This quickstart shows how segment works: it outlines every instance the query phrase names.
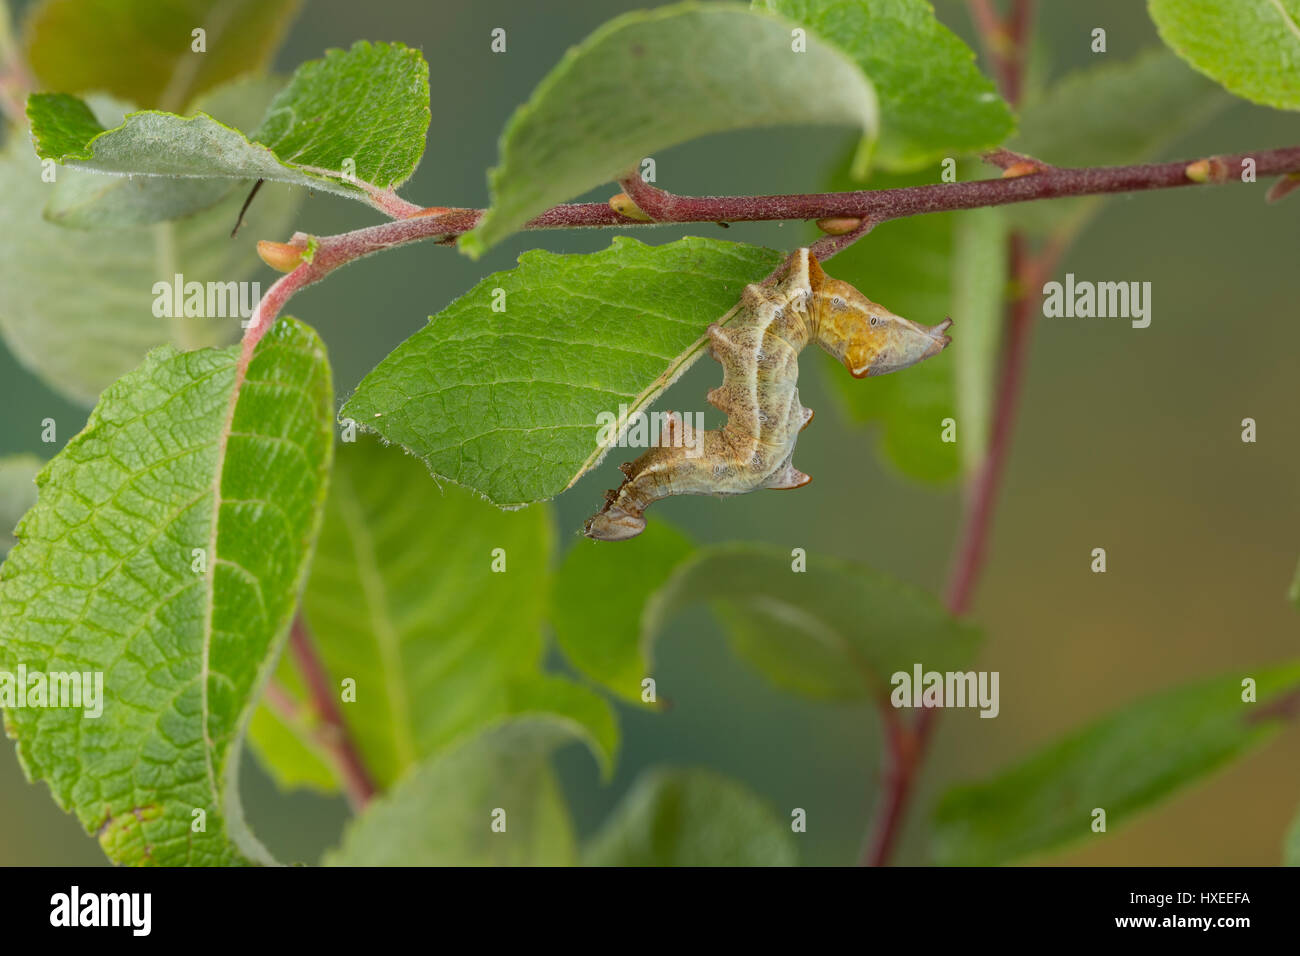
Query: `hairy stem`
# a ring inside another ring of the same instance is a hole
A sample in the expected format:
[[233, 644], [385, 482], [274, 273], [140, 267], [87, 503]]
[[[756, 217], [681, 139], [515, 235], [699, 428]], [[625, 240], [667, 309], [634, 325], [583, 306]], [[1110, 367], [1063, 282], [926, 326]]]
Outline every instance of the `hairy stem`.
[[[654, 221], [647, 222], [622, 215], [605, 203], [561, 204], [541, 214], [523, 226], [527, 230], [608, 227], [633, 228], [673, 223], [802, 220], [855, 217], [872, 226], [891, 220], [919, 215], [1056, 198], [1207, 185], [1231, 181], [1228, 171], [1241, 168], [1243, 159], [1254, 159], [1259, 177], [1300, 172], [1300, 145], [1189, 161], [1072, 169], [1041, 164], [1035, 172], [1015, 177], [897, 188], [829, 193], [724, 197], [682, 197], [627, 179], [623, 187], [634, 186], [628, 194]], [[416, 215], [346, 233], [317, 239], [313, 262], [304, 262], [272, 287], [259, 305], [244, 344], [256, 343], [294, 292], [317, 281], [340, 266], [388, 248], [428, 240], [448, 245], [479, 222], [483, 210], [439, 207], [436, 214]], [[1189, 179], [1187, 169], [1194, 162], [1211, 174]], [[843, 248], [842, 237], [832, 237], [832, 251]]]

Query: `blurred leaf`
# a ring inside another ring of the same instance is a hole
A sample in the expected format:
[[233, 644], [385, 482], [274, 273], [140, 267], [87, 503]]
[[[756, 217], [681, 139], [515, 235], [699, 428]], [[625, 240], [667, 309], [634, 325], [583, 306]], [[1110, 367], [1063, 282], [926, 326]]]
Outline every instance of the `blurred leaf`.
[[876, 164], [891, 170], [911, 169], [947, 157], [999, 146], [1013, 131], [1016, 123], [1007, 104], [998, 96], [993, 83], [979, 72], [972, 49], [937, 20], [929, 0], [755, 0], [754, 6], [781, 14], [806, 26], [847, 53], [873, 83], [880, 103], [881, 132], [874, 156]]
[[953, 370], [958, 426], [957, 436], [964, 473], [971, 474], [983, 460], [991, 435], [991, 421], [1002, 334], [1008, 271], [1008, 246], [1005, 210], [998, 207], [969, 210], [956, 218], [953, 228], [952, 297], [954, 315], [960, 315], [961, 343], [954, 351]]
[[[1231, 100], [1211, 83], [1191, 70], [1166, 49], [1152, 48], [1125, 62], [1110, 63], [1077, 71], [1059, 80], [1042, 96], [1029, 103], [1021, 112], [1019, 134], [1008, 147], [1054, 164], [1076, 167], [1130, 164], [1153, 160], [1168, 143], [1207, 120]], [[1006, 209], [1014, 225], [1041, 234], [1071, 235], [1104, 200], [1102, 196], [1016, 204]]]
[[42, 467], [41, 459], [29, 453], [0, 457], [0, 561], [16, 543], [12, 531], [21, 516], [35, 505], [37, 498], [36, 475]]
[[[321, 724], [309, 708], [300, 706], [291, 722], [272, 711], [264, 703], [255, 710], [249, 726], [248, 741], [261, 766], [281, 790], [301, 788], [324, 794], [339, 792], [339, 780], [324, 749], [317, 742], [316, 734]], [[288, 654], [282, 657], [273, 680], [283, 687], [287, 673], [298, 679]], [[296, 687], [295, 700], [300, 701], [306, 698], [300, 687]]]
[[[959, 443], [942, 442], [943, 419], [957, 417], [954, 373], [957, 353], [967, 348], [965, 337], [967, 304], [954, 298], [953, 284], [954, 223], [969, 212], [924, 215], [888, 222], [837, 255], [826, 267], [831, 274], [852, 284], [872, 300], [909, 319], [931, 326], [951, 314], [953, 344], [942, 353], [907, 370], [905, 374], [891, 374], [860, 381], [845, 375], [841, 366], [828, 363], [828, 375], [851, 420], [859, 423], [880, 422], [880, 446], [885, 458], [908, 477], [931, 482], [944, 482], [957, 476], [961, 466], [959, 445], [965, 436], [959, 429]], [[890, 188], [935, 182], [935, 172], [906, 175], [875, 175], [869, 184], [873, 188]], [[864, 184], [850, 177], [845, 163], [831, 179], [829, 190], [863, 189]], [[974, 325], [982, 321], [983, 311], [976, 311]]]
[[[4, 716], [28, 778], [47, 782], [58, 805], [74, 813], [114, 862], [165, 865], [218, 865], [273, 861], [244, 822], [237, 783], [241, 738], [294, 611], [321, 513], [330, 458], [333, 391], [323, 346], [310, 328], [285, 318], [268, 332], [255, 351], [241, 388], [234, 394], [239, 347], [182, 352], [166, 346], [151, 352], [141, 367], [108, 388], [86, 426], [39, 474], [40, 499], [16, 529], [18, 542], [0, 569], [0, 671], [101, 673], [104, 696], [101, 716], [83, 716], [84, 708], [10, 706]], [[191, 830], [194, 808], [204, 809], [206, 830]]]
[[[12, 226], [0, 233], [0, 332], [16, 358], [60, 394], [89, 405], [106, 386], [137, 366], [150, 348], [169, 341], [186, 350], [229, 342], [239, 335], [239, 318], [155, 317], [155, 282], [172, 282], [173, 274], [182, 273], [186, 282], [230, 282], [244, 279], [260, 264], [255, 252], [256, 237], [284, 233], [300, 201], [281, 187], [263, 189], [238, 240], [228, 238], [244, 196], [232, 195], [212, 209], [178, 222], [89, 233], [59, 228], [41, 217], [53, 187], [41, 181], [41, 166], [23, 135], [14, 135], [0, 154], [0, 176], [7, 185], [0, 193], [0, 220]], [[58, 181], [91, 174], [59, 169]]]
[[[186, 106], [194, 96], [244, 73], [267, 67], [301, 5], [299, 0], [42, 0], [32, 6], [25, 23], [26, 56], [42, 87], [68, 93], [105, 92], [147, 107], [175, 110]], [[192, 30], [204, 28], [206, 52], [193, 52]]]
[[[419, 760], [503, 717], [545, 711], [578, 727], [606, 772], [617, 748], [617, 728], [607, 703], [591, 690], [542, 672], [543, 631], [550, 586], [552, 519], [547, 508], [505, 513], [460, 488], [437, 489], [420, 462], [366, 438], [339, 446], [324, 522], [303, 601], [304, 616], [334, 686], [348, 677], [356, 681], [356, 701], [340, 705], [345, 721], [370, 773], [381, 788], [388, 788]], [[319, 769], [303, 759], [301, 748], [277, 749], [269, 738], [252, 735], [258, 752], [282, 782], [311, 781]], [[278, 673], [281, 686], [303, 700], [290, 660], [284, 660]], [[502, 549], [505, 572], [492, 571], [497, 549]]]
[[728, 545], [703, 549], [678, 567], [644, 612], [645, 643], [661, 632], [673, 614], [695, 603], [715, 603], [724, 607], [734, 650], [780, 687], [815, 698], [880, 700], [889, 697], [891, 675], [920, 663], [928, 670], [960, 670], [970, 661], [980, 640], [979, 631], [950, 617], [933, 596], [862, 565], [814, 554], [806, 555], [806, 571], [794, 572], [792, 555], [788, 551], [748, 545]]
[[623, 175], [656, 151], [711, 133], [788, 124], [842, 124], [860, 127], [866, 137], [858, 154], [859, 171], [865, 171], [869, 144], [877, 130], [877, 103], [870, 82], [844, 53], [809, 36], [805, 52], [794, 52], [790, 22], [728, 3], [682, 3], [647, 11], [636, 11], [610, 20], [569, 51], [507, 123], [500, 143], [500, 163], [489, 175], [493, 204], [474, 230], [461, 237], [459, 247], [474, 258], [549, 207]]
[[[943, 797], [935, 812], [934, 860], [945, 865], [996, 865], [1089, 839], [1094, 808], [1105, 809], [1108, 833], [1137, 813], [1239, 756], [1277, 730], [1286, 713], [1285, 700], [1300, 694], [1300, 664], [1290, 664], [1251, 674], [1213, 679], [1165, 691], [1130, 705], [1061, 739], [985, 783], [954, 787]], [[1258, 703], [1243, 703], [1242, 676], [1256, 678]]]
[[1300, 811], [1291, 824], [1286, 835], [1283, 850], [1283, 857], [1282, 864], [1286, 866], [1295, 866], [1300, 867]]
[[[168, 112], [147, 111], [128, 114], [121, 124], [107, 130], [84, 101], [63, 93], [38, 93], [29, 97], [27, 110], [38, 155], [75, 168], [127, 175], [251, 180], [256, 178], [315, 189], [366, 201], [365, 183], [385, 190], [407, 180], [422, 156], [429, 119], [428, 67], [419, 52], [399, 44], [356, 42], [349, 51], [330, 50], [323, 59], [303, 64], [270, 104], [259, 131], [251, 137], [201, 112], [187, 119]], [[346, 160], [354, 162], [354, 180], [347, 179]]]
[[[465, 742], [449, 752], [422, 762], [387, 795], [376, 800], [346, 828], [340, 848], [326, 855], [325, 864], [343, 866], [541, 866], [573, 864], [576, 854], [567, 807], [548, 760], [550, 752], [568, 738], [563, 726], [542, 718], [508, 722]], [[498, 819], [504, 810], [504, 832], [493, 831], [494, 814]]]
[[1148, 0], [1148, 8], [1163, 41], [1188, 63], [1235, 94], [1250, 101], [1282, 109], [1300, 109], [1300, 0]]
[[[599, 463], [608, 449], [597, 445], [600, 412], [643, 411], [705, 352], [705, 328], [737, 305], [744, 284], [762, 279], [782, 258], [775, 250], [694, 237], [655, 247], [618, 236], [607, 250], [587, 255], [559, 255], [536, 249], [523, 254], [516, 269], [491, 274], [405, 341], [364, 378], [341, 412], [422, 459], [432, 473], [473, 489], [503, 508], [529, 504], [561, 493]], [[505, 311], [493, 310], [499, 291], [504, 295]]]
[[1300, 565], [1298, 565], [1290, 588], [1289, 595], [1291, 601], [1300, 607]]
[[[62, 226], [81, 229], [112, 228], [155, 223], [190, 215], [214, 205], [234, 190], [240, 190], [242, 200], [252, 182], [236, 183], [226, 180], [180, 177], [95, 175], [64, 172], [56, 182], [44, 211], [45, 219]], [[284, 80], [268, 77], [246, 77], [233, 81], [201, 97], [194, 106], [237, 128], [249, 128], [260, 120], [267, 105], [283, 84]], [[113, 103], [112, 126], [120, 123], [128, 108]]]
[[641, 535], [616, 548], [583, 537], [569, 551], [556, 578], [552, 603], [552, 623], [559, 646], [579, 671], [625, 699], [641, 701], [641, 682], [652, 673], [650, 649], [643, 642], [642, 613], [647, 600], [667, 579], [670, 573], [692, 550], [691, 540], [664, 521], [652, 522]]
[[795, 866], [799, 860], [791, 830], [771, 809], [740, 784], [706, 770], [657, 770], [642, 774], [602, 828], [583, 849], [582, 861], [585, 866], [661, 867], [680, 866]]

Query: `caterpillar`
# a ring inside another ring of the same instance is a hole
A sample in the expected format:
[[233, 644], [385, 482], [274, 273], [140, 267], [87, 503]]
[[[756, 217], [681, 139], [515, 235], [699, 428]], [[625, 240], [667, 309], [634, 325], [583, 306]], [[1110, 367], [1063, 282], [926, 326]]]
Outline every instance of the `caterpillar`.
[[854, 377], [876, 376], [908, 367], [943, 350], [949, 343], [950, 318], [932, 328], [914, 323], [869, 300], [849, 283], [828, 277], [807, 247], [792, 253], [777, 271], [771, 284], [748, 284], [729, 323], [713, 322], [707, 329], [709, 352], [723, 367], [723, 384], [709, 392], [706, 400], [728, 416], [724, 428], [696, 433], [676, 413], [670, 413], [655, 445], [637, 460], [619, 466], [625, 477], [620, 487], [606, 492], [604, 507], [584, 524], [584, 534], [593, 539], [615, 541], [634, 537], [645, 528], [644, 510], [657, 499], [684, 494], [737, 495], [761, 488], [794, 490], [812, 480], [791, 463], [799, 432], [811, 422], [814, 413], [800, 403], [797, 385], [799, 352], [812, 341], [843, 363]]

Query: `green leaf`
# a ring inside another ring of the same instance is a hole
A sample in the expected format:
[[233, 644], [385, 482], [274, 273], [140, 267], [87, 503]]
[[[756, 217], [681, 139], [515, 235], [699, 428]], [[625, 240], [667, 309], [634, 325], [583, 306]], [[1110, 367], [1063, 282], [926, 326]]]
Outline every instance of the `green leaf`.
[[[868, 387], [832, 367], [829, 378], [852, 422], [880, 422], [880, 448], [885, 458], [908, 477], [931, 482], [949, 481], [960, 473], [965, 435], [959, 426], [958, 443], [942, 442], [943, 419], [958, 417], [955, 377], [956, 355], [966, 349], [966, 330], [969, 304], [956, 298], [953, 280], [956, 218], [971, 213], [947, 213], [918, 216], [886, 223], [838, 255], [827, 267], [835, 277], [850, 282], [868, 296], [896, 313], [924, 324], [934, 324], [951, 315], [953, 346], [902, 374], [872, 378]], [[933, 174], [923, 173], [904, 176], [876, 175], [870, 180], [873, 188], [888, 188], [933, 182]], [[829, 184], [832, 190], [864, 188], [842, 168]], [[977, 327], [986, 320], [984, 300], [976, 304], [970, 323]], [[983, 350], [987, 329], [975, 328], [978, 341], [971, 346]]]
[[[58, 805], [74, 813], [114, 862], [168, 865], [220, 865], [271, 860], [244, 822], [237, 789], [242, 736], [294, 612], [322, 508], [331, 449], [333, 392], [324, 349], [310, 328], [282, 319], [259, 343], [233, 403], [239, 347], [183, 352], [165, 346], [105, 392], [86, 426], [40, 473], [40, 500], [17, 527], [18, 542], [0, 570], [0, 672], [99, 673], [103, 688], [102, 715], [84, 716], [86, 708], [6, 706], [6, 726], [29, 778], [47, 782]], [[205, 811], [204, 828], [194, 829], [195, 809]]]
[[[188, 349], [227, 343], [239, 335], [239, 318], [156, 317], [154, 283], [171, 281], [178, 272], [189, 282], [230, 282], [246, 279], [259, 263], [254, 250], [257, 236], [284, 234], [300, 201], [281, 187], [263, 189], [238, 240], [228, 238], [244, 196], [232, 195], [212, 209], [175, 223], [90, 232], [59, 228], [41, 217], [54, 187], [41, 181], [41, 166], [22, 136], [13, 136], [0, 154], [0, 176], [7, 185], [0, 193], [0, 220], [13, 226], [0, 232], [0, 332], [16, 358], [59, 393], [88, 405], [112, 382], [137, 366], [150, 348], [168, 341]], [[92, 175], [71, 170], [58, 170], [58, 181]]]
[[790, 828], [769, 807], [740, 784], [706, 770], [657, 770], [642, 774], [609, 820], [583, 850], [582, 863], [588, 866], [794, 866], [799, 860]]
[[[58, 178], [43, 213], [47, 220], [69, 228], [96, 229], [148, 224], [181, 218], [210, 207], [235, 190], [241, 190], [241, 199], [252, 183], [235, 184], [228, 180], [145, 176], [97, 175], [66, 173]], [[283, 81], [266, 77], [246, 77], [227, 84], [200, 98], [195, 106], [237, 128], [247, 128], [257, 123]], [[99, 111], [109, 125], [120, 125], [128, 107], [106, 100]]]
[[1148, 0], [1148, 9], [1163, 41], [1189, 64], [1241, 98], [1281, 109], [1300, 110], [1300, 0], [1168, 0]]
[[598, 464], [609, 448], [598, 446], [599, 414], [643, 411], [705, 352], [705, 328], [735, 306], [745, 284], [764, 278], [782, 259], [774, 250], [692, 237], [654, 248], [621, 236], [605, 251], [587, 255], [559, 255], [535, 249], [520, 256], [518, 268], [490, 275], [400, 345], [365, 377], [341, 413], [414, 453], [435, 474], [479, 492], [501, 507], [520, 506], [557, 495]]
[[880, 700], [889, 697], [891, 675], [920, 663], [928, 670], [961, 670], [969, 663], [980, 640], [979, 631], [950, 617], [932, 595], [859, 564], [814, 554], [806, 556], [806, 571], [796, 571], [789, 551], [744, 545], [729, 545], [704, 549], [678, 567], [644, 612], [645, 642], [662, 632], [671, 616], [686, 606], [708, 602], [722, 605], [733, 648], [777, 685], [815, 698]]
[[962, 347], [954, 352], [953, 371], [957, 414], [957, 439], [964, 474], [971, 474], [983, 461], [991, 436], [991, 422], [1007, 285], [1007, 228], [1004, 208], [993, 207], [971, 210], [957, 217], [953, 226], [952, 302], [960, 310]]
[[984, 783], [955, 787], [944, 796], [935, 813], [934, 856], [940, 864], [997, 865], [1096, 837], [1091, 828], [1094, 808], [1104, 809], [1108, 833], [1140, 811], [1227, 763], [1274, 733], [1285, 714], [1280, 698], [1300, 694], [1300, 664], [1290, 664], [1247, 675], [1257, 680], [1258, 703], [1243, 703], [1242, 675], [1207, 680], [1163, 692], [1130, 705], [1071, 734]]
[[1013, 131], [1016, 123], [1007, 104], [997, 94], [993, 83], [978, 70], [973, 50], [937, 20], [929, 0], [755, 0], [754, 6], [781, 14], [812, 29], [849, 55], [873, 83], [880, 103], [881, 134], [874, 156], [876, 164], [894, 171], [912, 169], [946, 157], [987, 149], [1001, 144]]
[[[113, 129], [105, 129], [84, 101], [63, 93], [42, 93], [29, 96], [27, 111], [38, 156], [77, 168], [127, 175], [249, 180], [260, 179], [297, 185], [365, 201], [373, 189], [385, 190], [406, 181], [422, 156], [429, 119], [428, 68], [419, 52], [399, 44], [357, 41], [349, 51], [329, 50], [324, 59], [304, 64], [270, 104], [260, 129], [252, 138], [200, 111], [188, 118], [161, 111], [135, 112]], [[350, 159], [356, 165], [349, 180], [345, 163]]]
[[[546, 508], [506, 513], [460, 488], [436, 489], [420, 462], [367, 438], [339, 447], [324, 522], [303, 602], [303, 612], [326, 670], [337, 688], [344, 679], [355, 680], [356, 700], [339, 705], [352, 736], [373, 779], [382, 789], [391, 786], [415, 763], [503, 717], [541, 712], [573, 723], [607, 773], [617, 746], [617, 726], [607, 703], [593, 691], [542, 672], [543, 630], [551, 583], [552, 517]], [[320, 768], [305, 761], [300, 747], [284, 749], [254, 733], [258, 753], [284, 783], [312, 783]], [[304, 699], [287, 658], [279, 670], [280, 683], [302, 704]]]
[[549, 765], [549, 753], [567, 739], [566, 727], [542, 718], [508, 722], [466, 742], [451, 751], [422, 763], [390, 793], [374, 802], [346, 829], [340, 848], [325, 856], [325, 864], [348, 866], [519, 866], [570, 865], [576, 856], [573, 832], [563, 795]]
[[643, 642], [642, 611], [649, 597], [664, 584], [672, 571], [692, 550], [690, 539], [666, 522], [652, 522], [641, 535], [616, 549], [585, 538], [572, 545], [556, 578], [552, 603], [552, 623], [558, 644], [578, 670], [626, 700], [641, 701], [642, 681], [652, 673], [650, 649]]
[[1300, 867], [1300, 813], [1297, 813], [1288, 830], [1285, 838], [1283, 850], [1283, 865]]
[[[27, 59], [42, 87], [65, 92], [104, 92], [149, 107], [174, 110], [184, 107], [197, 95], [245, 73], [266, 68], [300, 7], [300, 0], [40, 0], [28, 14], [25, 31]], [[205, 29], [205, 52], [194, 52], [192, 30]]]
[[36, 503], [37, 493], [35, 478], [42, 466], [41, 460], [34, 455], [22, 454], [0, 457], [0, 561], [16, 543], [12, 531], [21, 516]]
[[877, 104], [871, 84], [848, 57], [814, 37], [807, 37], [806, 52], [795, 52], [790, 22], [728, 3], [685, 3], [625, 14], [606, 23], [568, 53], [510, 119], [501, 138], [500, 163], [489, 176], [493, 204], [475, 229], [460, 238], [459, 247], [474, 258], [549, 207], [623, 175], [656, 151], [711, 133], [788, 124], [843, 124], [857, 126], [866, 134], [856, 162], [863, 173], [877, 126]]
[[[1168, 143], [1202, 123], [1231, 100], [1167, 50], [1154, 47], [1130, 60], [1087, 68], [1067, 75], [1021, 111], [1019, 134], [1008, 147], [1054, 164], [1076, 167], [1131, 164], [1153, 160]], [[1104, 200], [1103, 196], [1016, 204], [1007, 210], [1014, 224], [1040, 234], [1073, 235]]]

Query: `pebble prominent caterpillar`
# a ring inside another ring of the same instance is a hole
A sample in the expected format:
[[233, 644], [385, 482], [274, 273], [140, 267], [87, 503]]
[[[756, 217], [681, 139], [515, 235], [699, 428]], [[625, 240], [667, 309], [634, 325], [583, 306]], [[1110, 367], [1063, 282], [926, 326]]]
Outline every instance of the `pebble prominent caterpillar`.
[[828, 277], [807, 248], [791, 253], [771, 285], [750, 283], [745, 289], [733, 318], [724, 327], [716, 322], [708, 327], [709, 352], [723, 366], [723, 384], [709, 392], [706, 400], [728, 416], [725, 427], [695, 435], [679, 415], [670, 414], [656, 445], [634, 461], [619, 466], [626, 478], [618, 489], [607, 491], [604, 507], [585, 523], [584, 532], [590, 538], [613, 541], [634, 537], [645, 528], [644, 509], [660, 498], [685, 494], [736, 495], [762, 488], [794, 489], [812, 480], [793, 466], [792, 458], [799, 432], [812, 420], [813, 411], [801, 405], [797, 389], [798, 354], [813, 341], [842, 362], [855, 377], [874, 376], [906, 368], [945, 349], [951, 318], [931, 328], [916, 324], [867, 299], [849, 283]]

